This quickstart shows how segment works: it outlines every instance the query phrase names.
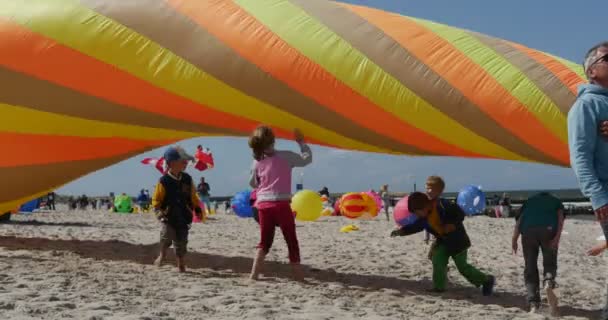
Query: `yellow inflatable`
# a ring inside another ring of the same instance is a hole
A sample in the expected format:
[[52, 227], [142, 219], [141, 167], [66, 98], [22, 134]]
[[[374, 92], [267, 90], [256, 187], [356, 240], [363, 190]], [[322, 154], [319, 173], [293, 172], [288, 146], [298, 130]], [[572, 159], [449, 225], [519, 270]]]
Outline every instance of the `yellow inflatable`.
[[302, 190], [295, 194], [292, 199], [291, 204], [292, 209], [295, 214], [296, 220], [301, 221], [315, 221], [321, 216], [322, 208], [323, 210], [321, 198], [318, 193], [310, 190]]
[[351, 225], [353, 224], [349, 225], [348, 225], [341, 228], [340, 231], [342, 233], [348, 233], [353, 231], [357, 231], [360, 229], [355, 225]]

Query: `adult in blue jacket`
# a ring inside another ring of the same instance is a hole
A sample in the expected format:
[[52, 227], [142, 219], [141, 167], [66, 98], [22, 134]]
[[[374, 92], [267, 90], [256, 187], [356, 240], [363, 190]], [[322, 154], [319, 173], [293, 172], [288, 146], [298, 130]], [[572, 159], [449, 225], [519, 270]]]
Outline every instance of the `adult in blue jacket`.
[[[596, 216], [608, 241], [608, 139], [606, 135], [607, 128], [605, 122], [608, 118], [608, 41], [592, 47], [586, 54], [583, 66], [589, 82], [579, 87], [577, 100], [569, 112], [568, 117], [568, 134], [571, 163], [579, 182], [580, 188], [584, 195], [590, 198]], [[598, 255], [608, 247], [608, 242], [604, 242], [588, 251], [590, 255]], [[607, 298], [602, 319], [608, 320], [608, 300]]]

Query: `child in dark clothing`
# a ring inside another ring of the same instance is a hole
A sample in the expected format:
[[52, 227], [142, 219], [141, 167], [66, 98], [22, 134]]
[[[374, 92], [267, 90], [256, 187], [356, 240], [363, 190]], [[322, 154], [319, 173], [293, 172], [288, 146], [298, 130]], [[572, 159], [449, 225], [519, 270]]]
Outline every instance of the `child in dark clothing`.
[[464, 213], [457, 205], [439, 197], [443, 191], [445, 184], [440, 177], [430, 177], [427, 181], [427, 194], [416, 192], [411, 194], [408, 199], [408, 209], [419, 218], [413, 224], [402, 227], [392, 232], [390, 236], [404, 236], [414, 234], [425, 230], [432, 234], [436, 239], [432, 245], [430, 255], [433, 266], [433, 292], [442, 292], [446, 290], [447, 274], [447, 268], [450, 256], [452, 258], [461, 274], [471, 283], [477, 287], [482, 287], [482, 292], [485, 297], [492, 294], [495, 283], [495, 278], [480, 271], [468, 263], [467, 258], [468, 250], [471, 244], [463, 224], [464, 218]]
[[161, 177], [156, 187], [152, 202], [156, 216], [162, 225], [161, 229], [160, 242], [161, 247], [159, 256], [154, 263], [160, 266], [165, 258], [167, 249], [173, 244], [177, 261], [177, 266], [180, 272], [185, 272], [186, 268], [184, 258], [187, 251], [188, 234], [193, 218], [193, 208], [199, 218], [202, 218], [202, 211], [198, 197], [196, 193], [196, 188], [191, 177], [184, 172], [189, 160], [193, 159], [191, 156], [187, 155], [183, 149], [179, 147], [171, 147], [164, 153], [164, 158], [169, 168], [166, 174]]
[[557, 275], [558, 249], [564, 222], [563, 203], [556, 197], [544, 191], [529, 198], [522, 207], [514, 229], [512, 244], [513, 252], [517, 254], [518, 246], [518, 240], [521, 234], [522, 240], [522, 247], [525, 264], [524, 276], [527, 292], [527, 300], [531, 313], [536, 313], [540, 308], [540, 281], [537, 263], [539, 252], [543, 254], [544, 288], [552, 315], [557, 317], [559, 313], [557, 297], [554, 292], [556, 285], [555, 280]]

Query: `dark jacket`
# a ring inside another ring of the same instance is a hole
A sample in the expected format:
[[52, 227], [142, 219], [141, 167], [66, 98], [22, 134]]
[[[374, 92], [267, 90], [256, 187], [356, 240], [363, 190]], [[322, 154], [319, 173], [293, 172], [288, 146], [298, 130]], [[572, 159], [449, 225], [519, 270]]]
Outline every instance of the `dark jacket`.
[[441, 223], [443, 225], [451, 224], [455, 226], [455, 230], [447, 234], [441, 235], [428, 223], [427, 219], [418, 218], [414, 223], [403, 227], [395, 232], [396, 235], [403, 236], [414, 234], [425, 230], [434, 235], [437, 239], [437, 244], [445, 246], [449, 255], [454, 255], [460, 253], [467, 249], [471, 246], [471, 243], [463, 223], [465, 215], [461, 208], [456, 204], [445, 199], [440, 199], [437, 205]]
[[199, 207], [198, 203], [192, 202], [197, 198], [192, 179], [187, 173], [182, 173], [181, 178], [177, 180], [167, 174], [160, 178], [155, 195], [155, 202], [158, 202], [159, 209], [166, 213], [167, 223], [175, 228], [184, 227], [191, 224], [193, 219], [193, 209]]

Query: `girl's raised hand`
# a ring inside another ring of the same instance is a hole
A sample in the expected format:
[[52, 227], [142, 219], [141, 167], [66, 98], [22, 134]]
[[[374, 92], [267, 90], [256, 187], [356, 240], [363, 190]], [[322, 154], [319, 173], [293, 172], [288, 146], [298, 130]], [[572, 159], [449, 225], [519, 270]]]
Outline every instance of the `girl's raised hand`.
[[294, 129], [294, 137], [296, 142], [300, 143], [300, 144], [304, 142], [304, 136], [300, 130], [298, 129]]

